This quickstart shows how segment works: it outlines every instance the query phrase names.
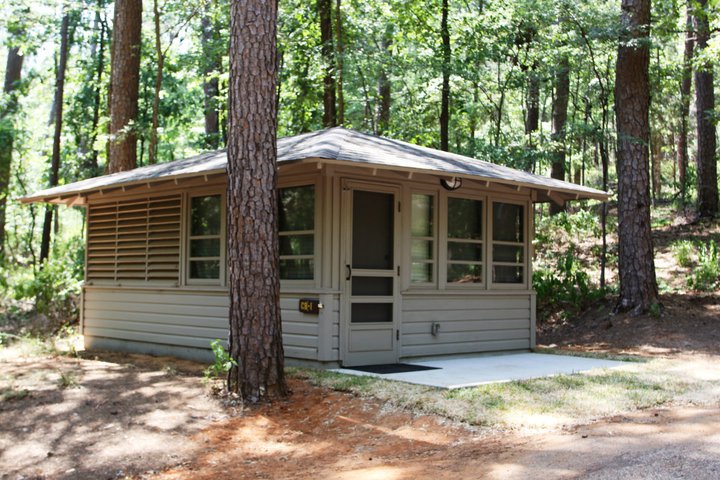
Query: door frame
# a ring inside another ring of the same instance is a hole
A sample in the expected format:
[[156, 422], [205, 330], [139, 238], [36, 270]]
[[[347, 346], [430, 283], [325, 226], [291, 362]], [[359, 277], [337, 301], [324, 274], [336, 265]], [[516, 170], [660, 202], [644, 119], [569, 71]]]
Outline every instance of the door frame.
[[381, 362], [386, 363], [395, 362], [399, 359], [401, 334], [400, 330], [401, 300], [400, 290], [401, 286], [400, 267], [402, 260], [402, 222], [400, 205], [402, 197], [402, 188], [399, 184], [377, 182], [368, 182], [346, 178], [341, 178], [340, 231], [340, 293], [340, 361], [342, 365], [360, 365], [361, 363], [353, 362], [350, 358], [351, 354], [349, 350], [351, 327], [351, 277], [348, 281], [346, 274], [346, 265], [352, 265], [353, 195], [354, 190], [392, 194], [394, 199], [393, 206], [393, 275], [393, 289], [392, 354], [392, 362]]

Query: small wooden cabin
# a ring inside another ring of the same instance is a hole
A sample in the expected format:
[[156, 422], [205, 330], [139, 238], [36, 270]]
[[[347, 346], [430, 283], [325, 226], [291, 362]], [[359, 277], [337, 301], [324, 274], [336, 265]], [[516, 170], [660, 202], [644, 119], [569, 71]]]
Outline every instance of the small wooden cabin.
[[[420, 357], [529, 349], [535, 346], [535, 296], [531, 284], [533, 202], [608, 198], [605, 192], [532, 174], [474, 159], [340, 128], [335, 128], [278, 140], [280, 262], [282, 326], [286, 357], [297, 363], [352, 365], [388, 363]], [[22, 200], [87, 206], [86, 274], [82, 294], [81, 330], [87, 349], [124, 350], [208, 360], [210, 341], [228, 337], [228, 302], [225, 235], [226, 151], [217, 151], [182, 160], [99, 177], [39, 192]]]

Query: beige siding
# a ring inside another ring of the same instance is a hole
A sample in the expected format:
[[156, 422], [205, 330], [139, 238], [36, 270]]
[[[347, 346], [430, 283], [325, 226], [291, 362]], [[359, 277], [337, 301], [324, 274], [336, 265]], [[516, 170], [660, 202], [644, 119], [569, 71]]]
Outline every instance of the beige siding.
[[[228, 295], [222, 291], [208, 291], [185, 289], [171, 289], [109, 288], [86, 286], [84, 291], [83, 318], [83, 332], [85, 336], [182, 347], [208, 349], [211, 341], [215, 339], [226, 339], [228, 335]], [[283, 338], [286, 357], [306, 360], [337, 361], [339, 344], [339, 302], [336, 296], [327, 296], [323, 301], [325, 307], [320, 316], [304, 314], [298, 311], [298, 299], [305, 297], [318, 298], [317, 294], [293, 294], [281, 296], [281, 308], [283, 323]], [[325, 342], [319, 340], [320, 328], [329, 334]]]
[[[480, 296], [458, 295], [434, 295], [431, 291], [423, 294], [406, 295], [403, 299], [400, 357], [405, 357], [484, 352], [531, 348], [531, 301], [529, 293], [486, 295]], [[437, 336], [431, 334], [432, 322], [438, 322], [440, 326]]]

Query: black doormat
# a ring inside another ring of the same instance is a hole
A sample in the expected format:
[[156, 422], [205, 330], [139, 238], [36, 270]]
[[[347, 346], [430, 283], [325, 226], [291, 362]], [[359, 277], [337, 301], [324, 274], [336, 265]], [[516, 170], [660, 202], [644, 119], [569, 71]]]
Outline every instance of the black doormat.
[[343, 367], [347, 369], [365, 372], [369, 373], [382, 374], [407, 373], [410, 372], [430, 370], [441, 369], [438, 367], [432, 367], [419, 365], [400, 363], [396, 363], [394, 364], [386, 364], [372, 365], [349, 367]]

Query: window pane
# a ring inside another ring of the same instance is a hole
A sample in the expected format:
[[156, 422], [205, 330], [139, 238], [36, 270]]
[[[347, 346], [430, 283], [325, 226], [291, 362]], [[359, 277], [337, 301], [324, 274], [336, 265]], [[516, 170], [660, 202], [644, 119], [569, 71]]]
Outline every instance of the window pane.
[[314, 230], [314, 213], [315, 209], [314, 186], [302, 186], [300, 187], [295, 187], [280, 189], [278, 193], [279, 220], [279, 232], [290, 231]]
[[429, 283], [433, 281], [432, 271], [433, 269], [433, 264], [429, 263], [413, 262], [411, 265], [411, 282], [416, 283]]
[[389, 296], [393, 295], [393, 279], [389, 277], [352, 277], [352, 295], [361, 296]]
[[393, 304], [389, 303], [353, 303], [351, 307], [351, 323], [392, 322], [392, 312]]
[[493, 266], [493, 283], [510, 283], [512, 284], [523, 283], [523, 267], [507, 266]]
[[469, 239], [482, 239], [482, 202], [477, 200], [465, 199], [450, 197], [448, 199], [448, 238]]
[[356, 189], [353, 193], [353, 202], [352, 263], [353, 268], [370, 269], [393, 269], [394, 261], [394, 195], [389, 193], [361, 191]]
[[281, 259], [279, 262], [280, 278], [284, 280], [312, 280], [313, 278], [314, 263], [312, 259]]
[[194, 239], [190, 241], [190, 257], [220, 257], [220, 238], [214, 239]]
[[478, 261], [482, 261], [482, 244], [468, 243], [448, 242], [448, 260]]
[[524, 247], [519, 246], [499, 245], [493, 245], [493, 261], [498, 262], [506, 262], [521, 263], [524, 261], [523, 257], [524, 251]]
[[452, 264], [448, 264], [447, 269], [447, 281], [453, 283], [482, 283], [482, 265]]
[[411, 243], [411, 255], [412, 259], [425, 260], [433, 260], [433, 241], [425, 240], [417, 240], [413, 239]]
[[281, 235], [279, 239], [280, 243], [280, 255], [312, 255], [314, 252], [314, 235]]
[[221, 199], [220, 195], [212, 195], [214, 196], [191, 197], [191, 236], [212, 235], [219, 235], [221, 226]]
[[411, 235], [418, 237], [426, 237], [433, 236], [433, 199], [432, 195], [414, 194], [412, 196], [411, 229]]
[[220, 271], [220, 263], [218, 260], [204, 261], [198, 261], [192, 260], [190, 263], [190, 278], [195, 279], [219, 279]]
[[503, 203], [493, 203], [493, 240], [515, 242], [524, 242], [524, 237], [523, 206]]

